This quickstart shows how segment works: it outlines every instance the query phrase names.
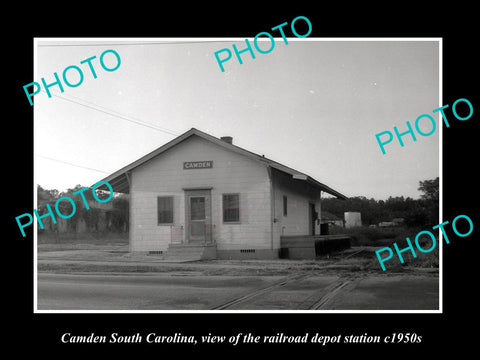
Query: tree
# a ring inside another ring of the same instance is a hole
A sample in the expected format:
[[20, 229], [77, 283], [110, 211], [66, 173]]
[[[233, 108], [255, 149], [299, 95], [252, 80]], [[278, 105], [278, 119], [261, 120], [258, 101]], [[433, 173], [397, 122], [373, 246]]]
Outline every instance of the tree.
[[420, 181], [418, 190], [422, 192], [420, 199], [413, 199], [409, 197], [399, 196], [394, 197], [390, 196], [387, 200], [382, 200], [368, 199], [363, 196], [350, 197], [347, 201], [334, 198], [326, 198], [322, 199], [322, 210], [330, 212], [343, 219], [345, 211], [360, 211], [363, 225], [376, 224], [385, 221], [391, 221], [396, 218], [403, 218], [406, 225], [418, 227], [432, 226], [438, 223], [439, 203], [439, 177], [435, 179]]
[[46, 208], [46, 204], [48, 204], [53, 208], [54, 205], [57, 200], [60, 196], [60, 192], [56, 189], [48, 190], [49, 189], [44, 189], [41, 185], [37, 184], [37, 210], [39, 214], [43, 214], [47, 209]]
[[115, 231], [128, 231], [129, 215], [129, 197], [125, 195], [120, 195], [115, 197], [112, 201], [113, 210], [108, 213], [111, 225], [111, 229]]
[[47, 202], [56, 201], [58, 198], [60, 193], [57, 189], [47, 190], [49, 189], [44, 189], [41, 185], [37, 184], [37, 200], [40, 202]]
[[439, 177], [431, 180], [420, 181], [418, 190], [422, 192], [420, 201], [423, 206], [426, 216], [426, 225], [436, 225], [439, 220]]
[[422, 192], [424, 193], [420, 195], [421, 199], [438, 203], [439, 201], [439, 177], [436, 178], [432, 180], [430, 180], [420, 181], [418, 190]]

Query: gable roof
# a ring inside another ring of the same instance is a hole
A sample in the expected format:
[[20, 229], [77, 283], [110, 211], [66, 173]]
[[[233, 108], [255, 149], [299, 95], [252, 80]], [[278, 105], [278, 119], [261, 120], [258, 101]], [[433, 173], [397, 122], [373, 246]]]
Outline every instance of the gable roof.
[[342, 199], [347, 199], [347, 197], [303, 173], [260, 155], [254, 153], [232, 144], [226, 142], [220, 139], [194, 128], [193, 128], [160, 147], [108, 176], [102, 179], [110, 184], [115, 192], [129, 193], [129, 172], [139, 166], [173, 147], [192, 136], [198, 136], [204, 139], [228, 150], [246, 156], [255, 161], [260, 162], [270, 167], [291, 175], [295, 179], [305, 181], [325, 192]]

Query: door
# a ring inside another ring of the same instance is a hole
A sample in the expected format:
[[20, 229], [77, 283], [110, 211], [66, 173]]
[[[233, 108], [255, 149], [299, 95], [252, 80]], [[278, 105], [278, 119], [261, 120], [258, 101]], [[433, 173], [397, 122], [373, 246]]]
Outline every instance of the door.
[[187, 238], [188, 242], [210, 242], [210, 222], [211, 224], [210, 215], [211, 211], [210, 198], [210, 191], [205, 191], [195, 190], [186, 192], [186, 222]]
[[309, 227], [310, 227], [309, 231], [309, 235], [315, 235], [315, 229], [316, 221], [318, 217], [318, 213], [315, 210], [315, 204], [313, 203], [309, 203]]
[[205, 241], [206, 220], [205, 197], [203, 196], [191, 196], [190, 199], [190, 241]]

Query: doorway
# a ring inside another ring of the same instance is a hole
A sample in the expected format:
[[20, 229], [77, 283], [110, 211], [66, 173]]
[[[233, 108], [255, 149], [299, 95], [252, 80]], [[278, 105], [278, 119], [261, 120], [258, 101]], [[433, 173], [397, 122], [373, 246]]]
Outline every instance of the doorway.
[[185, 193], [186, 207], [185, 205], [186, 213], [186, 240], [190, 243], [206, 243], [211, 241], [211, 199], [210, 190], [186, 190]]
[[309, 203], [309, 235], [315, 235], [316, 219], [317, 221], [318, 215], [318, 214], [315, 209], [315, 204], [313, 203]]

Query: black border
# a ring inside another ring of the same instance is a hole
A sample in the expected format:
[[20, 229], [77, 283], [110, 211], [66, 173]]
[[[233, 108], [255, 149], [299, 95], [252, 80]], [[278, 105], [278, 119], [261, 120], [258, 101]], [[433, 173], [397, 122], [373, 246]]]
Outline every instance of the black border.
[[[456, 4], [440, 5], [436, 8], [422, 8], [407, 3], [385, 4], [380, 8], [370, 8], [362, 4], [341, 4], [336, 7], [314, 3], [301, 9], [279, 4], [267, 6], [266, 12], [245, 3], [232, 4], [202, 5], [198, 10], [185, 2], [181, 10], [158, 3], [134, 4], [112, 3], [104, 6], [84, 4], [80, 7], [32, 5], [18, 13], [23, 15], [6, 30], [8, 53], [3, 56], [4, 70], [7, 75], [5, 114], [4, 158], [10, 171], [3, 176], [8, 206], [5, 222], [10, 236], [6, 237], [8, 256], [6, 295], [9, 315], [7, 345], [18, 353], [54, 354], [105, 355], [132, 353], [144, 355], [146, 351], [159, 357], [186, 352], [197, 355], [198, 351], [205, 350], [209, 353], [231, 349], [240, 354], [291, 350], [300, 354], [310, 350], [315, 355], [331, 354], [337, 357], [345, 351], [381, 357], [396, 354], [435, 354], [444, 349], [461, 347], [464, 353], [475, 345], [475, 331], [466, 327], [476, 310], [474, 289], [477, 259], [477, 227], [471, 236], [444, 245], [444, 314], [33, 314], [33, 239], [30, 231], [25, 239], [19, 236], [14, 217], [33, 207], [33, 110], [25, 99], [22, 86], [33, 81], [33, 37], [253, 37], [258, 33], [301, 15], [309, 18], [313, 26], [311, 37], [443, 37], [443, 104], [451, 104], [459, 98], [468, 98], [473, 105], [475, 114], [468, 122], [452, 121], [449, 129], [444, 128], [443, 163], [443, 220], [451, 220], [459, 214], [467, 214], [477, 226], [475, 197], [476, 172], [475, 129], [480, 111], [476, 82], [479, 78], [476, 51], [476, 11], [473, 6]], [[116, 331], [123, 333], [148, 333], [171, 334], [178, 332], [199, 336], [209, 332], [229, 336], [239, 332], [270, 335], [282, 332], [291, 335], [320, 333], [325, 335], [352, 334], [388, 335], [394, 332], [411, 332], [422, 336], [422, 343], [413, 345], [369, 344], [343, 346], [246, 344], [234, 347], [226, 345], [178, 346], [137, 344], [133, 345], [68, 345], [60, 343], [60, 337], [64, 332], [109, 334]]]

